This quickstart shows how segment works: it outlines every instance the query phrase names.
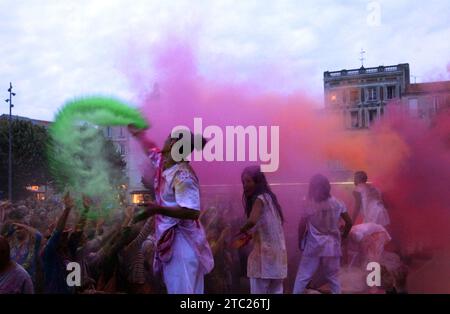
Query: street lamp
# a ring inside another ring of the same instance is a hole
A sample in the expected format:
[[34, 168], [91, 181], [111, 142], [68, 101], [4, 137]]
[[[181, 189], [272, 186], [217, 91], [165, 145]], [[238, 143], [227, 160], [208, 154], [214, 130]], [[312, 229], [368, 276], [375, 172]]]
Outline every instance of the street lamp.
[[12, 109], [14, 106], [12, 103], [12, 96], [16, 96], [16, 95], [12, 90], [13, 87], [11, 82], [10, 81], [10, 86], [8, 90], [9, 94], [9, 99], [4, 100], [9, 104], [9, 150], [8, 171], [8, 198], [11, 203], [12, 201]]

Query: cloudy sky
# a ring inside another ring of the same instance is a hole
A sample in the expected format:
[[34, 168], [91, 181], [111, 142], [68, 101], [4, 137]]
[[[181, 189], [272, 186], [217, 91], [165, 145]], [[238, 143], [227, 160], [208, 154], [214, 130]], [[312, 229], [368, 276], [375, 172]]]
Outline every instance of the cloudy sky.
[[[173, 0], [169, 1], [157, 0], [0, 0], [0, 93], [6, 100], [9, 81], [13, 82], [16, 92], [14, 113], [38, 119], [52, 119], [56, 111], [65, 100], [78, 95], [99, 93], [116, 95], [130, 101], [136, 101], [135, 91], [122, 71], [127, 58], [145, 64], [152, 44], [164, 39], [168, 32], [195, 42], [197, 60], [200, 70], [205, 76], [215, 77], [222, 71], [232, 72], [241, 80], [257, 80], [262, 75], [274, 77], [267, 89], [287, 91], [299, 88], [306, 89], [320, 97], [322, 92], [322, 76], [324, 71], [360, 67], [359, 52], [364, 47], [366, 66], [388, 65], [408, 62], [417, 82], [450, 79], [450, 0], [417, 0], [376, 1], [354, 0], [343, 1], [321, 0], [308, 1], [292, 0], [281, 1], [261, 0]], [[1, 99], [0, 114], [8, 112], [8, 105]]]

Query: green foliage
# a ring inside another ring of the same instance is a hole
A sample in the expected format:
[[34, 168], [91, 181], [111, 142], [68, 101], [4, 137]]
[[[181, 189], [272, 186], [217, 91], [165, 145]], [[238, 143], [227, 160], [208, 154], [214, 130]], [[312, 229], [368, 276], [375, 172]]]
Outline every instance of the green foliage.
[[[47, 130], [43, 126], [34, 125], [29, 121], [24, 121], [13, 118], [12, 123], [12, 131], [13, 143], [12, 147], [13, 199], [17, 200], [29, 196], [25, 186], [34, 185], [46, 185], [49, 179], [49, 175], [47, 165], [45, 151], [49, 136]], [[8, 141], [8, 119], [0, 119], [0, 190], [4, 192], [4, 196], [7, 197], [8, 187]]]

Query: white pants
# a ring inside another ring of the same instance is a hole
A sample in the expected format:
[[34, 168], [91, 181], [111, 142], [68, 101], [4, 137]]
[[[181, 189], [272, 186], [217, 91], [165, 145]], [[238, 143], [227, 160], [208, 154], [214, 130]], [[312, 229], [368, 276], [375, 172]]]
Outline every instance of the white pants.
[[250, 278], [250, 286], [251, 294], [283, 294], [283, 279], [272, 279], [254, 278]]
[[163, 276], [168, 294], [204, 294], [204, 273], [197, 257], [193, 249], [181, 233], [177, 232], [174, 237], [173, 250], [173, 255], [169, 263], [163, 263]]
[[341, 290], [338, 275], [340, 267], [340, 257], [316, 257], [302, 256], [299, 266], [294, 286], [293, 293], [298, 294], [303, 293], [306, 287], [320, 266], [326, 280], [330, 285], [332, 293], [337, 294], [341, 292]]

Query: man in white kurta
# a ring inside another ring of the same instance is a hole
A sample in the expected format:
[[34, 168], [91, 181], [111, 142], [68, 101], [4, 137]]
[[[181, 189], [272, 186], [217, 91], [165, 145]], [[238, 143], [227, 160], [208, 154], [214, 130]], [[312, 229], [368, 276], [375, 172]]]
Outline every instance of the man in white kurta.
[[362, 171], [356, 172], [354, 177], [355, 189], [353, 193], [355, 199], [356, 205], [355, 211], [352, 220], [356, 222], [356, 220], [360, 211], [362, 213], [363, 223], [374, 223], [385, 227], [390, 224], [390, 220], [389, 215], [383, 203], [380, 191], [372, 185], [367, 183], [367, 174]]
[[[160, 240], [165, 233], [172, 229], [174, 233], [171, 246], [172, 256], [168, 261], [164, 261], [159, 258], [158, 254], [155, 255], [155, 268], [162, 270], [164, 280], [168, 293], [189, 293], [202, 294], [204, 291], [204, 275], [208, 273], [212, 270], [214, 262], [203, 228], [198, 220], [184, 219], [175, 218], [162, 215], [156, 215], [156, 239]], [[169, 207], [178, 206], [200, 211], [200, 197], [198, 180], [189, 164], [185, 162], [180, 162], [162, 172], [161, 185], [158, 189], [159, 195], [158, 199], [160, 205]]]
[[200, 208], [200, 192], [198, 179], [188, 162], [184, 161], [174, 162], [171, 153], [172, 146], [179, 140], [170, 137], [166, 140], [162, 152], [144, 137], [143, 133], [130, 128], [131, 132], [140, 142], [146, 152], [156, 171], [154, 182], [155, 196], [156, 202], [148, 205], [148, 212], [155, 215], [155, 236], [157, 243], [154, 261], [154, 272], [162, 272], [164, 283], [169, 294], [200, 294], [204, 292], [204, 275], [210, 272], [214, 265], [213, 257], [203, 228], [198, 219]]
[[355, 208], [353, 216], [355, 222], [361, 211], [363, 222], [355, 226], [350, 233], [353, 244], [359, 244], [359, 252], [355, 252], [349, 249], [349, 253], [352, 257], [351, 264], [355, 262], [358, 256], [364, 270], [368, 262], [379, 262], [383, 253], [385, 244], [392, 239], [387, 229], [390, 222], [389, 215], [385, 207], [379, 190], [372, 185], [367, 183], [368, 177], [364, 171], [356, 171], [354, 177], [355, 189], [353, 193], [355, 201]]

